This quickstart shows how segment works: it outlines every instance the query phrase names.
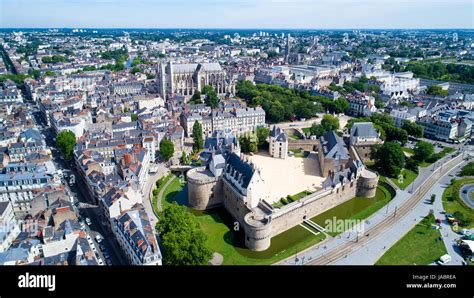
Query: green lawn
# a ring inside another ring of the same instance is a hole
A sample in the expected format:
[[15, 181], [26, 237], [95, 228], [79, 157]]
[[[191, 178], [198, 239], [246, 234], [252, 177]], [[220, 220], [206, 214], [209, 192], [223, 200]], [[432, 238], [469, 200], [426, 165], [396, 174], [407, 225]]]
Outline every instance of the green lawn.
[[406, 153], [404, 154], [408, 157], [412, 157], [410, 156], [414, 155], [414, 150], [412, 148], [402, 147], [402, 150]]
[[[173, 174], [169, 174], [166, 176], [161, 178], [156, 182], [159, 183], [159, 187], [157, 187], [153, 190], [152, 195], [152, 205], [155, 213], [156, 215], [158, 211], [157, 204], [157, 199], [158, 195], [162, 188], [166, 183], [168, 181], [173, 177]], [[155, 194], [156, 192], [156, 196]]]
[[[373, 198], [362, 198], [356, 197], [345, 202], [320, 214], [310, 219], [324, 228], [327, 224], [325, 222], [334, 218], [343, 220], [347, 219], [364, 220], [387, 204], [393, 197], [389, 190], [385, 186], [379, 185], [376, 191], [376, 196]], [[332, 236], [336, 236], [342, 232], [328, 232]]]
[[420, 167], [426, 167], [431, 165], [437, 161], [441, 159], [447, 155], [456, 151], [456, 149], [451, 147], [443, 147], [443, 149], [438, 153], [433, 154], [429, 159], [425, 161], [420, 163]]
[[224, 258], [223, 265], [269, 265], [289, 257], [297, 252], [316, 244], [325, 238], [324, 234], [314, 235], [300, 226], [296, 226], [285, 232], [272, 238], [270, 248], [261, 252], [256, 252], [245, 248], [243, 232], [234, 232], [233, 229], [234, 220], [222, 207], [205, 212], [191, 211], [196, 217], [200, 224], [201, 228], [208, 237], [208, 244], [212, 250], [221, 254]]
[[402, 169], [402, 172], [403, 178], [400, 183], [398, 178], [391, 178], [391, 179], [399, 188], [404, 190], [404, 189], [414, 181], [418, 175], [418, 174], [408, 169]]
[[304, 151], [300, 149], [293, 149], [289, 150], [289, 151], [294, 153], [294, 157], [305, 158], [309, 155], [309, 152], [308, 151]]
[[[266, 265], [275, 263], [289, 257], [299, 251], [303, 250], [320, 242], [326, 238], [323, 233], [315, 235], [298, 225], [283, 233], [272, 238], [270, 248], [262, 252], [255, 252], [246, 248], [244, 244], [244, 235], [243, 231], [234, 232], [234, 220], [222, 207], [207, 211], [197, 211], [192, 209], [188, 209], [196, 218], [199, 223], [202, 230], [208, 237], [208, 244], [212, 250], [224, 256], [224, 265]], [[363, 198], [355, 198], [341, 205], [346, 207], [337, 208], [340, 206], [332, 208], [339, 212], [325, 213], [330, 220], [334, 216], [342, 219], [347, 218], [360, 219], [364, 219], [384, 206], [392, 197], [389, 191], [384, 186], [379, 186], [376, 197], [371, 199]], [[175, 179], [167, 188], [164, 192], [163, 207], [176, 200], [180, 204], [187, 204], [187, 193], [186, 184], [179, 181], [179, 179]], [[294, 196], [303, 196], [308, 193], [304, 191]]]
[[465, 178], [456, 180], [447, 187], [443, 193], [442, 201], [445, 211], [450, 214], [453, 214], [457, 211], [462, 213], [466, 217], [467, 221], [465, 226], [461, 226], [464, 228], [470, 228], [474, 227], [474, 210], [468, 207], [461, 199], [459, 195], [460, 188], [464, 185], [474, 183], [474, 179], [470, 178]]
[[[200, 211], [188, 209], [197, 219], [203, 232], [208, 236], [208, 244], [212, 250], [224, 256], [224, 265], [262, 265], [275, 263], [288, 257], [295, 254], [296, 250], [302, 250], [311, 246], [325, 239], [324, 234], [315, 235], [300, 226], [296, 226], [289, 230], [272, 238], [270, 248], [262, 252], [255, 252], [246, 248], [244, 244], [244, 235], [243, 231], [237, 232], [233, 230], [235, 221], [222, 207], [207, 211]], [[164, 208], [174, 201], [187, 206], [187, 185], [177, 178], [164, 190], [162, 203]]]
[[178, 194], [183, 193], [184, 193], [183, 189], [185, 188], [186, 184], [186, 182], [178, 177], [176, 177], [168, 186], [164, 191], [163, 194], [162, 203], [163, 209], [168, 207], [171, 202], [176, 201], [181, 204], [183, 203], [182, 200], [182, 196], [178, 196]]
[[447, 253], [443, 240], [440, 240], [441, 235], [440, 231], [432, 228], [432, 223], [434, 223], [434, 215], [430, 215], [426, 217], [412, 229], [383, 255], [376, 263], [376, 265], [427, 265], [433, 263], [443, 255]]

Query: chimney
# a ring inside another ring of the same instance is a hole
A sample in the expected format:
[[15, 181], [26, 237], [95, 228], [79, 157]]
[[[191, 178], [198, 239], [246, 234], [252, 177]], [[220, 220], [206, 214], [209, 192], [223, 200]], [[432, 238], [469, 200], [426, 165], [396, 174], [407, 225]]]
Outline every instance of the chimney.
[[128, 154], [124, 154], [124, 161], [126, 166], [129, 166], [132, 162], [132, 158], [131, 154], [127, 153]]

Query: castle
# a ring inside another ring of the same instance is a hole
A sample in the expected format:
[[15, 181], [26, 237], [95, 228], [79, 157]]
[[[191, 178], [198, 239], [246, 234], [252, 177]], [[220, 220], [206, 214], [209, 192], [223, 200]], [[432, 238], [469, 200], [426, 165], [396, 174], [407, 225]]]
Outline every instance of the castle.
[[[205, 166], [194, 168], [187, 172], [188, 184], [188, 195], [190, 207], [199, 210], [204, 210], [220, 206], [226, 209], [245, 231], [245, 244], [250, 250], [261, 251], [266, 250], [271, 245], [271, 238], [331, 208], [357, 196], [370, 198], [375, 196], [379, 175], [366, 169], [352, 145], [346, 145], [342, 139], [333, 132], [329, 132], [319, 139], [318, 152], [322, 171], [326, 178], [321, 189], [301, 199], [278, 208], [273, 206], [263, 199], [265, 194], [264, 181], [255, 165], [247, 161], [243, 155], [233, 151], [233, 148], [240, 149], [235, 143], [236, 138], [228, 135], [222, 136], [213, 136], [222, 141], [212, 141], [216, 146], [205, 148], [204, 159]], [[279, 137], [280, 141], [287, 140], [287, 137], [281, 136], [283, 132], [274, 130], [270, 138]]]

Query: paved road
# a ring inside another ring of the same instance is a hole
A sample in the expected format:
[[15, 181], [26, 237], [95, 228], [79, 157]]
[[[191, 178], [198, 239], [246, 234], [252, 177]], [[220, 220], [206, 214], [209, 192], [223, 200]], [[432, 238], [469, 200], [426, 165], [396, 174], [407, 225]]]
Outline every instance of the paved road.
[[460, 196], [465, 203], [469, 206], [474, 209], [474, 199], [473, 201], [474, 184], [467, 184], [469, 185], [464, 185], [460, 190]]
[[[285, 122], [276, 124], [281, 128], [283, 129], [296, 128], [294, 129], [301, 128], [306, 128], [311, 127], [313, 123], [320, 124], [324, 114], [318, 114], [318, 118], [313, 118], [305, 121]], [[340, 128], [344, 128], [347, 123], [348, 120], [352, 118], [352, 117], [345, 115], [341, 115], [343, 116], [336, 116], [339, 118], [340, 122]]]
[[176, 177], [174, 174], [161, 189], [158, 195], [157, 202], [157, 206], [159, 211], [162, 211], [162, 197], [165, 190], [168, 186]]
[[[354, 252], [364, 249], [368, 242], [378, 237], [386, 237], [391, 234], [387, 232], [398, 222], [413, 210], [417, 205], [424, 195], [424, 193], [429, 191], [439, 178], [446, 173], [444, 166], [447, 163], [442, 163], [436, 171], [431, 173], [427, 171], [420, 173], [420, 178], [413, 182], [422, 184], [426, 180], [427, 176], [433, 175], [428, 184], [419, 189], [417, 185], [414, 186], [415, 193], [411, 194], [407, 191], [398, 190], [397, 195], [388, 205], [374, 214], [365, 222], [366, 231], [362, 235], [357, 235], [353, 232], [347, 232], [325, 242], [324, 246], [321, 244], [314, 246], [299, 254], [298, 262], [294, 257], [285, 260], [278, 264], [299, 264], [303, 263], [312, 264], [325, 264], [334, 263], [342, 258], [346, 258]], [[409, 230], [416, 222], [416, 217], [414, 217], [410, 226], [405, 223], [404, 233], [402, 230], [399, 234], [394, 233], [391, 239], [395, 242]], [[358, 263], [369, 264], [375, 262], [381, 254], [375, 251], [372, 258], [364, 261], [358, 261]], [[381, 248], [390, 246], [380, 244]], [[365, 254], [370, 255], [368, 249]], [[418, 216], [420, 221], [422, 216]], [[451, 167], [455, 164], [449, 164]], [[422, 215], [426, 216], [427, 212]]]
[[148, 175], [146, 184], [144, 188], [143, 197], [143, 204], [149, 218], [152, 226], [155, 226], [158, 220], [152, 206], [152, 192], [155, 187], [156, 181], [162, 177], [166, 176], [169, 171], [163, 163], [157, 163], [158, 169], [156, 173]]
[[[442, 206], [442, 194], [447, 184], [449, 184], [451, 178], [450, 174], [454, 173], [460, 169], [465, 163], [465, 162], [450, 171], [445, 173], [441, 179], [414, 207], [407, 215], [402, 218], [395, 224], [382, 234], [370, 240], [360, 249], [346, 255], [347, 256], [330, 264], [339, 265], [374, 265], [380, 257], [392, 246], [417, 224], [433, 209], [435, 217], [445, 219], [441, 213], [443, 209]], [[453, 243], [460, 236], [453, 232], [447, 222], [443, 221], [441, 231], [448, 253], [453, 256], [453, 260], [452, 264], [460, 265], [462, 260], [461, 256], [457, 254], [458, 258], [455, 257]], [[436, 194], [436, 199], [433, 205], [428, 202], [432, 194]], [[410, 195], [405, 193], [405, 197]], [[371, 218], [374, 222], [376, 219]]]

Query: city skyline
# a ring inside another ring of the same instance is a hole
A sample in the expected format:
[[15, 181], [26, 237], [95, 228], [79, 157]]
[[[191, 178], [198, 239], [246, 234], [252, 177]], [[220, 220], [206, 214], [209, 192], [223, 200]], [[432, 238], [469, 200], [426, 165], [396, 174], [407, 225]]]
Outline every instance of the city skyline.
[[[166, 29], [170, 28], [223, 29], [470, 29], [474, 28], [473, 18], [474, 12], [474, 4], [468, 0], [424, 0], [420, 1], [404, 0], [400, 1], [390, 0], [379, 1], [371, 0], [362, 0], [358, 1], [342, 0], [331, 1], [327, 0], [316, 1], [304, 0], [265, 0], [261, 1], [241, 0], [223, 1], [219, 0], [191, 1], [175, 1], [163, 0], [159, 1], [141, 0], [136, 1], [122, 0], [75, 0], [71, 1], [55, 0], [18, 1], [0, 0], [0, 28], [106, 28], [129, 29], [149, 28]], [[81, 9], [85, 13], [77, 14]]]

